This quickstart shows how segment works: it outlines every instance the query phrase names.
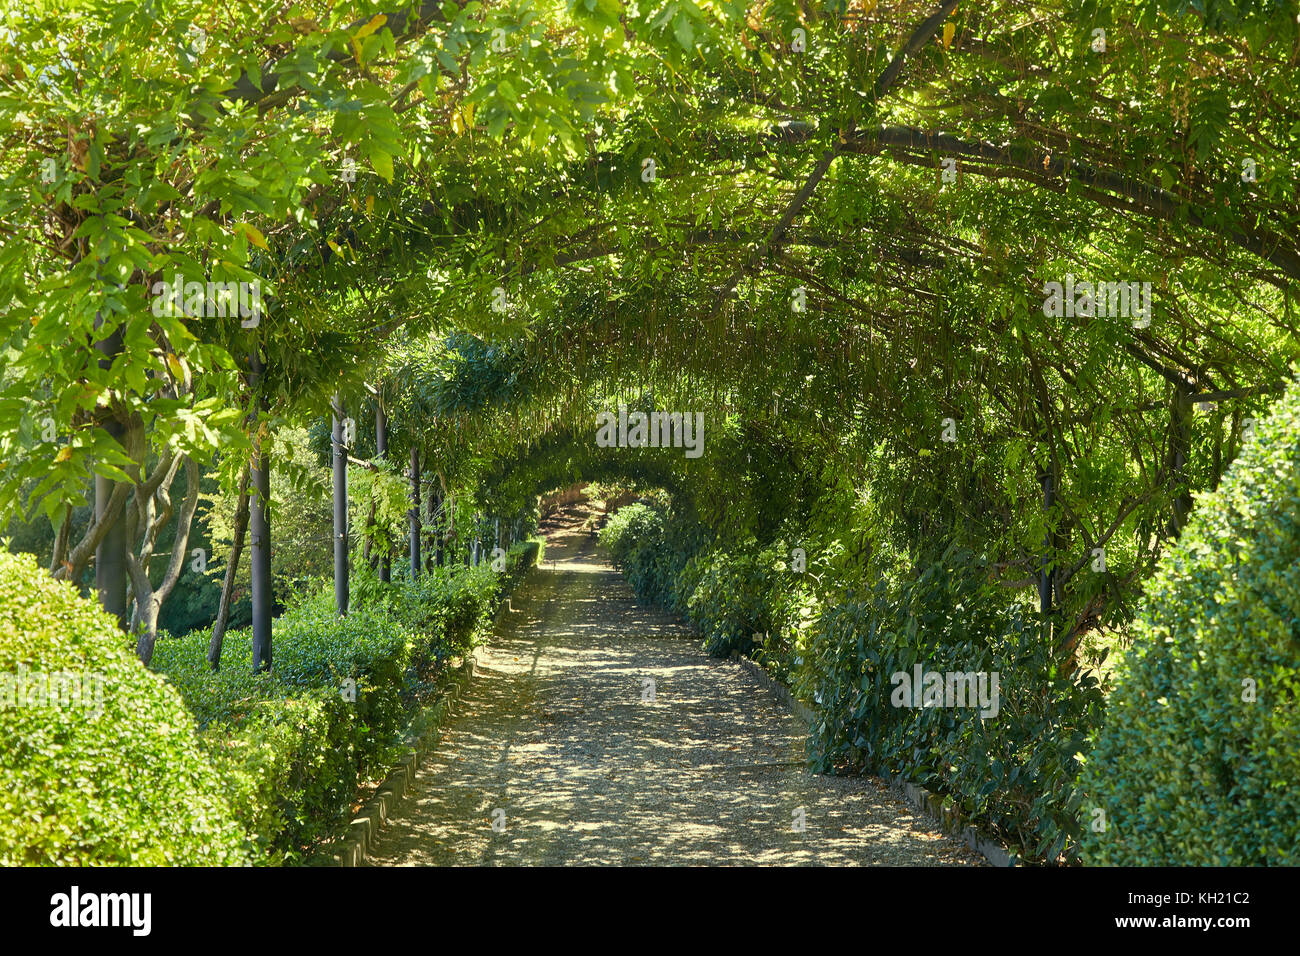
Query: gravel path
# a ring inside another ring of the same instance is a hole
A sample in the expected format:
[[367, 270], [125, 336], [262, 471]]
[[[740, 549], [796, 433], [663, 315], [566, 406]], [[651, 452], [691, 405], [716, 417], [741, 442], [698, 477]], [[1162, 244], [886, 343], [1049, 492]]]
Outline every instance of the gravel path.
[[[478, 667], [431, 760], [420, 770], [412, 796], [373, 845], [368, 865], [702, 865], [809, 864], [976, 865], [984, 862], [964, 846], [935, 832], [875, 779], [818, 777], [804, 770], [804, 735], [800, 723], [738, 666], [705, 656], [699, 638], [669, 614], [636, 603], [629, 588], [585, 533], [570, 528], [552, 533], [542, 567], [531, 572], [489, 644], [478, 651]], [[645, 699], [648, 677], [654, 679], [653, 700]]]

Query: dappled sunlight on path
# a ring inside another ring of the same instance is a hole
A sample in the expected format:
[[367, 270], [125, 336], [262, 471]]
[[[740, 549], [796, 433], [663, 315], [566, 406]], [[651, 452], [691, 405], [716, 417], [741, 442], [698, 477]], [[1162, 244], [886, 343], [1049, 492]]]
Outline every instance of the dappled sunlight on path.
[[[629, 587], [604, 559], [590, 535], [570, 528], [550, 536], [543, 562], [514, 597], [489, 645], [479, 650], [477, 671], [433, 756], [417, 777], [414, 794], [371, 848], [371, 865], [707, 864], [968, 864], [982, 862], [962, 846], [931, 831], [876, 780], [814, 776], [804, 770], [803, 728], [737, 665], [708, 658], [698, 637], [669, 614], [635, 602]], [[653, 700], [643, 699], [650, 678], [654, 683]]]

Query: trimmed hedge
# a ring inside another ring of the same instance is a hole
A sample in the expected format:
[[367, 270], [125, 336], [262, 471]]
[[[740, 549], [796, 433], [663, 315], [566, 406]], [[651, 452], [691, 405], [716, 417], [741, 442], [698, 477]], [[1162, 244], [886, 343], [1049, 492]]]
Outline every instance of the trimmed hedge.
[[355, 608], [346, 619], [320, 610], [320, 601], [315, 599], [276, 620], [273, 673], [252, 674], [251, 641], [246, 631], [230, 633], [224, 642], [220, 673], [211, 673], [204, 656], [210, 634], [205, 630], [158, 643], [153, 666], [175, 682], [203, 731], [203, 740], [229, 785], [229, 801], [259, 849], [289, 860], [344, 824], [359, 782], [387, 766], [396, 755], [398, 740], [415, 699], [411, 683], [412, 644], [409, 632], [381, 608]]
[[227, 797], [263, 863], [296, 862], [347, 824], [359, 785], [382, 774], [399, 755], [404, 731], [449, 657], [464, 651], [489, 629], [498, 602], [536, 561], [539, 543], [529, 540], [509, 549], [504, 572], [494, 572], [488, 563], [469, 569], [458, 566], [384, 585], [361, 569], [348, 617], [339, 619], [333, 609], [333, 586], [323, 585], [275, 622], [273, 673], [253, 675], [249, 632], [230, 632], [224, 641], [220, 672], [213, 674], [206, 665], [207, 629], [158, 643], [152, 665], [175, 683], [203, 729], [202, 740], [221, 773]]
[[[0, 552], [0, 755], [0, 865], [234, 865], [248, 863], [244, 837], [226, 801], [224, 783], [199, 744], [192, 719], [175, 690], [140, 664], [111, 617], [65, 584], [53, 580], [28, 556]], [[66, 679], [54, 678], [64, 692], [57, 705], [49, 695], [33, 704], [28, 693], [40, 674], [49, 679], [60, 673], [71, 674], [80, 688], [79, 703]], [[26, 686], [16, 686], [21, 672]]]
[[1179, 541], [1163, 558], [1145, 594], [1132, 646], [1119, 661], [1108, 721], [1098, 738], [1082, 780], [1092, 802], [1088, 820], [1083, 857], [1090, 863], [1118, 865], [1271, 865], [1300, 863], [1300, 614], [1300, 385], [1291, 388], [1225, 476], [1218, 490], [1202, 497]]

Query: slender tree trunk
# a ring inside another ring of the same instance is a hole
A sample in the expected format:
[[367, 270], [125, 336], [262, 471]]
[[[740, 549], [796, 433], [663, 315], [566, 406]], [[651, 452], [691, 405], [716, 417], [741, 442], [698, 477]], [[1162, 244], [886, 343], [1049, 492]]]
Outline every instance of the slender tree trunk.
[[437, 524], [437, 528], [434, 538], [435, 567], [442, 568], [445, 562], [445, 548], [447, 517], [446, 510], [446, 497], [440, 494], [438, 504], [441, 514]]
[[228, 622], [237, 571], [249, 522], [249, 489], [250, 471], [247, 464], [241, 472], [231, 548], [225, 572], [217, 615], [210, 642], [207, 658], [214, 672], [219, 670], [224, 635]]
[[349, 564], [347, 464], [348, 452], [344, 422], [346, 416], [341, 396], [335, 395], [332, 428], [333, 467], [333, 509], [334, 579], [336, 611], [341, 616], [347, 616], [349, 601]]
[[[382, 391], [378, 393], [376, 403], [376, 459], [386, 459], [388, 455], [388, 426], [386, 413], [384, 408]], [[383, 582], [391, 582], [391, 549], [386, 547], [380, 559], [379, 568], [379, 579]], [[372, 500], [372, 523], [373, 521], [373, 498]]]
[[1191, 494], [1187, 484], [1186, 468], [1189, 458], [1193, 424], [1193, 405], [1190, 392], [1180, 388], [1175, 393], [1171, 409], [1170, 486], [1173, 499], [1173, 514], [1170, 529], [1171, 537], [1178, 537], [1185, 525], [1192, 506]]
[[442, 496], [438, 492], [438, 482], [430, 478], [429, 483], [429, 519], [428, 536], [425, 543], [425, 566], [429, 571], [438, 566], [438, 529], [443, 524], [437, 513], [442, 510]]
[[187, 485], [186, 500], [177, 519], [177, 528], [169, 563], [162, 582], [157, 588], [153, 588], [149, 574], [149, 560], [158, 535], [171, 518], [172, 509], [168, 493], [179, 462], [168, 469], [168, 476], [160, 487], [159, 493], [165, 505], [150, 521], [147, 516], [152, 516], [151, 496], [146, 496], [143, 485], [137, 485], [136, 511], [139, 525], [144, 525], [144, 539], [140, 555], [127, 554], [127, 568], [131, 578], [135, 597], [135, 625], [138, 629], [137, 655], [146, 666], [151, 662], [157, 635], [157, 622], [161, 608], [173, 590], [186, 564], [188, 538], [198, 504], [200, 473], [196, 462], [187, 456], [184, 460]]
[[420, 519], [421, 497], [419, 456], [418, 448], [412, 447], [410, 456], [411, 508], [409, 512], [410, 529], [409, 534], [410, 568], [412, 579], [418, 578], [420, 570]]
[[[114, 505], [113, 498], [116, 483], [107, 477], [95, 476], [95, 519], [107, 523], [108, 527], [95, 551], [95, 584], [99, 603], [116, 618], [123, 629], [127, 628], [127, 552], [130, 545], [123, 519], [123, 507]], [[120, 353], [122, 346], [122, 333], [120, 328], [111, 335], [97, 342], [96, 347], [105, 357], [99, 361], [100, 369], [109, 369], [115, 356]], [[126, 430], [123, 424], [114, 417], [104, 423], [104, 429], [113, 440], [122, 445]]]
[[52, 552], [50, 570], [52, 574], [62, 567], [66, 559], [70, 536], [72, 517], [72, 510], [70, 507], [61, 525], [55, 540]]
[[[1040, 611], [1045, 619], [1051, 616], [1053, 608], [1053, 573], [1052, 534], [1049, 529], [1045, 534], [1039, 576]], [[1055, 482], [1055, 470], [1050, 462], [1040, 473], [1040, 481], [1042, 489], [1042, 506], [1045, 514], [1049, 513], [1054, 504], [1056, 491]]]
[[[82, 538], [66, 555], [61, 564], [54, 572], [54, 577], [59, 580], [78, 582], [110, 527], [109, 522], [93, 516], [90, 524]], [[130, 495], [130, 486], [126, 483], [117, 483], [114, 488], [107, 511], [120, 511], [125, 508]]]
[[253, 407], [254, 450], [250, 466], [250, 517], [249, 521], [253, 646], [253, 672], [272, 669], [272, 627], [273, 591], [271, 571], [270, 534], [270, 462], [265, 445], [258, 433], [260, 405], [257, 390], [260, 386], [263, 368], [260, 356], [255, 351], [251, 357], [250, 384], [254, 392]]
[[1213, 421], [1214, 439], [1212, 463], [1212, 485], [1211, 490], [1217, 490], [1222, 477], [1223, 469], [1223, 449], [1224, 439], [1223, 416], [1218, 408], [1213, 408]]
[[456, 512], [454, 495], [447, 495], [444, 501], [444, 513], [443, 532], [439, 542], [443, 552], [443, 564], [455, 564], [456, 558], [456, 546], [455, 541], [456, 529], [455, 522]]

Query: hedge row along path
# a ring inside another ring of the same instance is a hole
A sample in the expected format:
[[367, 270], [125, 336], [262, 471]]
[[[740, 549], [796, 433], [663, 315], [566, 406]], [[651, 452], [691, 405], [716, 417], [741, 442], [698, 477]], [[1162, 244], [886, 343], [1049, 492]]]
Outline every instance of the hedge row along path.
[[[697, 636], [671, 615], [636, 603], [630, 588], [574, 521], [550, 533], [543, 563], [521, 587], [489, 646], [480, 649], [479, 665], [456, 717], [447, 725], [436, 755], [419, 773], [412, 798], [372, 847], [369, 865], [475, 865], [644, 864], [648, 865], [803, 864], [980, 865], [983, 861], [963, 845], [934, 831], [875, 779], [815, 776], [804, 770], [804, 728], [739, 666], [707, 657]], [[642, 701], [645, 677], [655, 679], [654, 702]], [[793, 828], [797, 809], [803, 808], [805, 831]]]

